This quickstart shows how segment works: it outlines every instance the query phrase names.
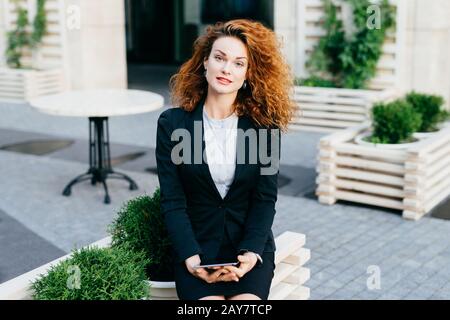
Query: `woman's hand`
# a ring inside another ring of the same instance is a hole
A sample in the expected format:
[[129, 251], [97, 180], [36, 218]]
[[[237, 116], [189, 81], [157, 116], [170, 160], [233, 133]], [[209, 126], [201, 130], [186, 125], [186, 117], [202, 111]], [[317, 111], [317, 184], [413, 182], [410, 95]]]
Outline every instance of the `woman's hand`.
[[258, 260], [258, 259], [255, 253], [251, 252], [247, 252], [242, 255], [238, 255], [238, 259], [240, 262], [240, 264], [238, 268], [234, 266], [229, 266], [223, 267], [226, 269], [231, 273], [233, 273], [238, 276], [236, 277], [242, 278], [247, 272], [251, 271], [256, 264]]
[[213, 269], [217, 270], [211, 273], [204, 268], [195, 268], [193, 267], [201, 264], [201, 260], [199, 255], [195, 255], [185, 260], [185, 264], [188, 270], [192, 275], [205, 281], [208, 283], [212, 283], [220, 281], [234, 281], [238, 280], [236, 275], [234, 275], [230, 271], [222, 267]]

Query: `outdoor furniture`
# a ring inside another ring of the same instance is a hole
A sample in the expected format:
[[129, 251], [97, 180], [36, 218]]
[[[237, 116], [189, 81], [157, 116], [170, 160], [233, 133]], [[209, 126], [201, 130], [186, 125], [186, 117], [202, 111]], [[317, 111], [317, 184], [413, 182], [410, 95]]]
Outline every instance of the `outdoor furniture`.
[[75, 178], [63, 189], [63, 196], [70, 196], [72, 186], [81, 181], [90, 180], [93, 186], [98, 182], [103, 184], [105, 191], [104, 203], [108, 204], [111, 202], [106, 182], [107, 179], [124, 179], [130, 183], [130, 190], [135, 190], [139, 187], [131, 178], [124, 174], [113, 170], [111, 164], [108, 119], [111, 116], [121, 116], [154, 111], [164, 106], [164, 98], [158, 94], [146, 91], [119, 89], [96, 89], [90, 90], [70, 91], [52, 95], [44, 96], [30, 100], [30, 104], [41, 112], [53, 115], [64, 116], [87, 117], [89, 120], [89, 168], [87, 172], [80, 175]]
[[[269, 300], [307, 300], [310, 296], [310, 291], [308, 287], [304, 286], [306, 281], [310, 279], [310, 270], [303, 265], [310, 259], [310, 250], [303, 247], [305, 243], [305, 235], [295, 232], [287, 231], [275, 238], [277, 249], [275, 253], [275, 274], [272, 283]], [[69, 258], [73, 255], [71, 253], [66, 255], [8, 281], [4, 283], [0, 284], [0, 300], [31, 300], [31, 295], [30, 288], [31, 282], [35, 281], [41, 274], [45, 274], [54, 266]], [[151, 300], [173, 300], [177, 298], [174, 282], [158, 282], [150, 281], [151, 289]], [[90, 247], [95, 246], [101, 248], [109, 247], [111, 242], [111, 237], [109, 236], [87, 246]]]
[[329, 205], [333, 205], [338, 200], [343, 200], [401, 210], [403, 218], [417, 220], [429, 212], [450, 194], [450, 126], [445, 126], [440, 130], [417, 142], [408, 144], [401, 148], [393, 149], [380, 144], [367, 143], [362, 145], [357, 143], [358, 136], [369, 129], [369, 123], [365, 123], [359, 126], [355, 126], [320, 138], [317, 170], [318, 174], [316, 194], [320, 203]]
[[[407, 9], [405, 0], [390, 0], [390, 4], [395, 7], [395, 28], [387, 34], [387, 38], [382, 48], [382, 54], [377, 65], [375, 77], [371, 79], [366, 90], [360, 89], [329, 88], [321, 87], [295, 86], [293, 97], [299, 107], [290, 127], [295, 130], [302, 130], [316, 132], [329, 133], [359, 125], [369, 120], [372, 107], [375, 103], [387, 101], [397, 98], [402, 92], [402, 75], [405, 59], [404, 55]], [[322, 26], [325, 13], [325, 8], [323, 2], [319, 0], [306, 0], [298, 2], [297, 40], [298, 74], [299, 78], [306, 78], [310, 75], [307, 69], [306, 65], [315, 47], [325, 32]], [[352, 15], [344, 5], [345, 1], [337, 0], [332, 3], [337, 5], [345, 23], [350, 23]]]
[[[310, 249], [304, 248], [306, 238], [304, 234], [288, 231], [286, 231], [274, 239], [277, 249], [275, 253], [275, 266], [274, 277], [272, 281], [268, 300], [308, 300], [310, 296], [310, 288], [304, 285], [310, 278], [310, 269], [305, 267], [311, 256]], [[175, 282], [164, 282], [150, 281], [151, 287], [151, 300], [178, 300], [175, 286]], [[0, 290], [0, 300], [1, 298], [1, 288]]]
[[[23, 103], [30, 99], [45, 95], [58, 93], [67, 90], [70, 86], [70, 78], [68, 74], [68, 59], [65, 9], [63, 0], [46, 0], [45, 6], [47, 26], [47, 32], [43, 37], [38, 47], [32, 51], [28, 49], [25, 51], [21, 61], [25, 67], [20, 69], [16, 69], [6, 66], [6, 58], [4, 54], [4, 50], [0, 50], [0, 102]], [[32, 23], [36, 13], [36, 0], [22, 0], [18, 3], [14, 0], [2, 0], [0, 3], [0, 48], [6, 49], [6, 33], [14, 30], [16, 26], [17, 16], [17, 12], [16, 5], [28, 10], [28, 19]]]

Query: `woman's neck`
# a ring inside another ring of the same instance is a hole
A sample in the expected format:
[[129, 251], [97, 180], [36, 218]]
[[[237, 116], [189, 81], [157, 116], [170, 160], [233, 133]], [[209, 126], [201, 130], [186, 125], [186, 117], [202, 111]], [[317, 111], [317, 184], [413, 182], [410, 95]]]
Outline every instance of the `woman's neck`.
[[214, 95], [208, 94], [204, 103], [204, 107], [209, 117], [215, 119], [224, 119], [230, 116], [234, 111], [233, 104], [237, 95]]

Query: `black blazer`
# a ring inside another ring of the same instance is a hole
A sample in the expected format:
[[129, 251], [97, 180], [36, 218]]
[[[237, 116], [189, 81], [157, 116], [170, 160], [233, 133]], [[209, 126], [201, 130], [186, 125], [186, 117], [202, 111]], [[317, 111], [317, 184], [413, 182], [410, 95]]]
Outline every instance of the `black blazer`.
[[[275, 213], [275, 203], [277, 199], [278, 157], [276, 173], [272, 175], [260, 175], [260, 168], [268, 165], [262, 165], [259, 156], [256, 164], [250, 164], [248, 160], [249, 146], [245, 138], [246, 161], [243, 165], [237, 161], [234, 180], [223, 200], [211, 176], [208, 165], [202, 159], [201, 164], [194, 164], [194, 121], [200, 121], [203, 129], [203, 98], [191, 113], [179, 108], [172, 108], [163, 112], [158, 119], [156, 152], [157, 170], [161, 194], [161, 209], [175, 253], [177, 262], [181, 262], [198, 253], [203, 261], [212, 261], [218, 252], [222, 240], [226, 231], [238, 253], [242, 250], [250, 250], [261, 255], [265, 252], [274, 252], [276, 248], [271, 228]], [[171, 140], [172, 131], [179, 128], [187, 129], [191, 134], [191, 145], [192, 155], [190, 164], [185, 161], [177, 165], [171, 161], [171, 149], [180, 142]], [[248, 116], [240, 116], [238, 120], [238, 128], [246, 130], [251, 128], [258, 129]], [[270, 156], [271, 139], [277, 139], [280, 151], [280, 131], [275, 135], [267, 135], [268, 152]], [[202, 153], [205, 149], [204, 134], [202, 129]], [[243, 141], [238, 139], [237, 145]], [[258, 136], [258, 150], [260, 145]]]

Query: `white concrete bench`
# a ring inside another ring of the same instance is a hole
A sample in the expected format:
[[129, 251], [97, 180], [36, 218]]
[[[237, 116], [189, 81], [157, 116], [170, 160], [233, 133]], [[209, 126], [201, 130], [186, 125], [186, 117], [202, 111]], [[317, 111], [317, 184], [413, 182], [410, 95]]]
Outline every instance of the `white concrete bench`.
[[310, 279], [310, 270], [303, 265], [310, 259], [310, 249], [304, 248], [305, 240], [305, 235], [287, 231], [282, 234], [275, 239], [277, 249], [275, 257], [275, 272], [269, 296], [269, 300], [305, 300], [309, 299], [310, 291], [308, 287], [304, 286], [305, 282]]
[[[293, 300], [305, 300], [309, 298], [309, 288], [304, 286], [305, 282], [310, 278], [310, 270], [303, 265], [310, 259], [310, 250], [303, 248], [305, 241], [305, 235], [292, 232], [285, 232], [275, 239], [277, 249], [275, 257], [275, 262], [276, 266], [274, 278], [272, 282], [271, 291], [269, 296], [269, 300], [280, 300], [284, 299]], [[53, 266], [66, 259], [70, 258], [71, 253], [8, 281], [0, 285], [0, 300], [27, 300], [31, 299], [30, 284], [38, 278], [40, 274], [45, 274]], [[158, 282], [150, 281], [151, 289], [151, 299], [157, 300], [166, 299], [177, 299], [174, 282]], [[108, 247], [111, 241], [110, 236], [88, 246]]]

